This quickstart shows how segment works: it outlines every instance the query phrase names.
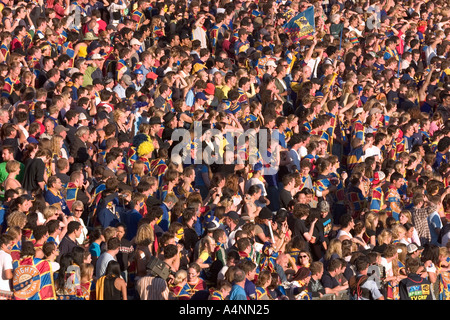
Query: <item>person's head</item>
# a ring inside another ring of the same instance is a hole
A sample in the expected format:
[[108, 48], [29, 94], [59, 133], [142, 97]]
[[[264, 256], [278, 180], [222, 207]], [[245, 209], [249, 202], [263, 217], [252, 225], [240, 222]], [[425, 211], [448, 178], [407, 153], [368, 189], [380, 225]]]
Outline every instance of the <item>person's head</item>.
[[119, 277], [121, 276], [120, 263], [114, 260], [110, 260], [108, 264], [105, 271], [105, 275], [108, 277], [120, 278]]
[[14, 174], [15, 172], [17, 175], [20, 170], [20, 162], [19, 162], [15, 160], [9, 160], [6, 164], [5, 168], [7, 173], [10, 174]]
[[201, 273], [201, 268], [196, 262], [189, 264], [188, 270], [188, 282], [195, 282], [199, 279], [200, 271]]
[[340, 223], [341, 228], [345, 229], [346, 228], [353, 228], [354, 226], [354, 221], [352, 216], [350, 215], [352, 214], [345, 214], [341, 216], [339, 220], [339, 225]]
[[78, 238], [81, 234], [82, 230], [82, 226], [80, 222], [76, 221], [70, 221], [67, 226], [67, 233], [68, 235], [72, 235], [76, 238]]
[[76, 200], [72, 205], [72, 212], [75, 217], [80, 218], [82, 214], [84, 211], [84, 205], [82, 201], [78, 200]]
[[45, 242], [42, 247], [42, 250], [46, 259], [48, 259], [52, 257], [56, 258], [59, 254], [59, 250], [55, 242], [51, 241], [47, 242]]
[[406, 260], [406, 267], [407, 273], [412, 274], [413, 274], [417, 273], [421, 266], [421, 263], [419, 258], [417, 258], [409, 256]]
[[2, 234], [0, 237], [0, 249], [5, 252], [9, 254], [10, 254], [14, 243], [14, 238], [12, 235], [8, 234]]
[[168, 261], [169, 260], [175, 258], [178, 253], [178, 249], [177, 245], [173, 244], [167, 244], [163, 249], [164, 256], [164, 260]]
[[33, 229], [33, 233], [34, 237], [37, 242], [46, 241], [48, 237], [48, 227], [45, 225], [38, 225]]
[[235, 284], [242, 284], [244, 283], [246, 279], [246, 275], [244, 271], [242, 269], [238, 268], [236, 268], [234, 272], [234, 276], [233, 276]]
[[251, 281], [253, 281], [255, 280], [256, 272], [257, 265], [252, 261], [248, 259], [242, 259], [238, 265], [240, 269], [242, 269], [245, 273], [247, 279]]
[[361, 273], [367, 270], [370, 264], [370, 261], [368, 257], [364, 255], [362, 255], [355, 259], [354, 263], [357, 272]]
[[317, 279], [321, 279], [324, 271], [324, 267], [322, 262], [318, 261], [313, 261], [315, 262], [312, 262], [309, 268], [313, 277], [317, 277]]
[[116, 237], [111, 237], [107, 242], [107, 250], [108, 252], [117, 254], [119, 251], [120, 244], [121, 244], [119, 239]]
[[182, 269], [181, 269], [176, 272], [174, 277], [173, 284], [174, 285], [176, 286], [185, 284], [187, 281], [187, 279], [188, 275], [186, 270]]

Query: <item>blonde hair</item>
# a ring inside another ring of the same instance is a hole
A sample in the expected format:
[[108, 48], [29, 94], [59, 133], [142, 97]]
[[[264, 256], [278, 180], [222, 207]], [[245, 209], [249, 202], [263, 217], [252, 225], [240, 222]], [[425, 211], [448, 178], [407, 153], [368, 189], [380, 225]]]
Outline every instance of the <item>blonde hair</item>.
[[7, 223], [8, 227], [19, 226], [17, 227], [23, 228], [23, 227], [27, 222], [27, 218], [26, 214], [20, 211], [13, 211], [7, 218]]
[[126, 113], [124, 112], [123, 111], [119, 109], [115, 109], [113, 112], [113, 118], [116, 123], [120, 117]]
[[331, 240], [330, 241], [328, 248], [324, 256], [325, 261], [326, 260], [330, 259], [333, 254], [337, 254], [340, 257], [342, 257], [342, 243], [339, 239], [335, 238]]
[[402, 233], [403, 231], [403, 235], [405, 235], [407, 231], [405, 227], [404, 226], [400, 224], [397, 224], [393, 226], [391, 230], [393, 238], [394, 239], [399, 239], [401, 231]]
[[84, 263], [81, 266], [80, 270], [80, 274], [81, 278], [86, 277], [89, 279], [92, 279], [94, 274], [94, 267], [92, 264]]
[[365, 220], [365, 224], [366, 230], [373, 230], [375, 231], [377, 226], [374, 222], [380, 218], [376, 212], [369, 212], [366, 216]]
[[403, 210], [400, 212], [400, 216], [402, 214], [407, 217], [409, 223], [412, 223], [412, 213], [408, 210]]
[[55, 206], [51, 205], [44, 208], [42, 213], [45, 219], [47, 220], [52, 217], [58, 213], [58, 208]]
[[178, 271], [177, 271], [174, 278], [173, 283], [173, 285], [177, 285], [181, 283], [187, 279], [187, 271], [182, 269]]
[[5, 168], [7, 173], [12, 173], [16, 171], [20, 168], [20, 162], [19, 162], [16, 160], [9, 160], [6, 164]]
[[208, 245], [215, 242], [213, 238], [209, 236], [204, 236], [200, 241], [199, 248], [198, 253], [199, 251], [199, 256], [200, 256], [202, 252], [206, 251], [209, 253], [211, 253], [209, 248]]
[[[378, 234], [377, 240], [380, 245], [385, 243], [389, 244], [392, 240], [393, 234], [392, 236], [392, 232], [386, 229], [383, 229], [379, 235]], [[390, 241], [388, 242], [387, 242], [388, 240]], [[390, 238], [390, 240], [388, 239]]]
[[61, 142], [63, 139], [60, 135], [56, 135], [56, 134], [52, 136], [51, 141], [51, 151], [53, 154], [60, 155], [61, 153]]
[[132, 170], [132, 174], [136, 174], [141, 176], [144, 175], [146, 166], [144, 162], [141, 160], [136, 160], [133, 164]]
[[107, 242], [110, 238], [115, 237], [116, 233], [117, 233], [117, 229], [114, 227], [106, 227], [103, 232], [103, 235], [105, 239], [105, 242]]
[[149, 224], [145, 223], [140, 226], [137, 231], [135, 239], [135, 243], [138, 245], [142, 245], [146, 246], [153, 242], [154, 240], [154, 234], [153, 230]]

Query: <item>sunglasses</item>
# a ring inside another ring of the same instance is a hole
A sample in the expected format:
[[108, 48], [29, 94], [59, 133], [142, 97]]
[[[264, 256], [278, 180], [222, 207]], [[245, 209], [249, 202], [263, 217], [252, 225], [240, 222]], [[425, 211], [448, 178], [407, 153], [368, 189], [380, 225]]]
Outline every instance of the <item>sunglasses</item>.
[[301, 255], [300, 258], [308, 258], [308, 256], [306, 255]]

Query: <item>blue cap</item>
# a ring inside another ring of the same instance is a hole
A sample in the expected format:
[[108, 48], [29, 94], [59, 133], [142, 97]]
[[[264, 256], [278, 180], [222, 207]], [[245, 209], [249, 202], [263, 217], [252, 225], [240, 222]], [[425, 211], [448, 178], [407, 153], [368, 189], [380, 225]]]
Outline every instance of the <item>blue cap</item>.
[[206, 101], [208, 100], [205, 94], [203, 93], [205, 92], [198, 92], [195, 96], [196, 101], [197, 99], [201, 99]]
[[253, 171], [258, 171], [262, 170], [263, 166], [262, 167], [262, 163], [259, 162], [257, 163], [253, 166]]
[[138, 69], [133, 72], [136, 74], [143, 74], [143, 71], [140, 69]]

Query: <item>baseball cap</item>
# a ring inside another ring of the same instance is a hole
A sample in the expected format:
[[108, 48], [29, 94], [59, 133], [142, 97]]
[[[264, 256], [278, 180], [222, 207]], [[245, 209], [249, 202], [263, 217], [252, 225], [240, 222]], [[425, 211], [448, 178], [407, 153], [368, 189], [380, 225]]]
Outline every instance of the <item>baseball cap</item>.
[[61, 125], [57, 125], [54, 130], [55, 133], [58, 134], [64, 131], [68, 132], [69, 130], [69, 129]]
[[358, 109], [357, 107], [354, 113], [354, 117], [355, 116], [365, 111], [364, 110], [364, 109], [360, 107]]
[[205, 94], [203, 93], [205, 92], [198, 92], [195, 96], [196, 101], [197, 99], [201, 99], [206, 101], [207, 100], [208, 100]]
[[236, 211], [230, 211], [223, 216], [225, 216], [235, 221], [239, 220], [240, 218], [240, 217]]
[[94, 78], [92, 82], [94, 84], [92, 85], [102, 84], [103, 86], [104, 81], [103, 79], [99, 78]]
[[97, 120], [100, 120], [109, 119], [109, 117], [107, 113], [105, 112], [99, 112], [97, 115]]
[[137, 45], [141, 46], [142, 44], [140, 41], [135, 38], [134, 38], [130, 41], [130, 45], [132, 45], [130, 46]]
[[266, 67], [267, 67], [271, 66], [276, 67], [276, 62], [275, 64], [274, 60], [270, 59], [272, 60], [270, 60], [266, 63]]
[[156, 117], [151, 117], [149, 123], [151, 125], [158, 124], [162, 124], [161, 119], [162, 118], [158, 117], [154, 116]]
[[101, 47], [101, 45], [99, 41], [93, 41], [89, 46], [89, 50], [92, 51], [96, 49]]
[[262, 170], [263, 166], [261, 162], [256, 163], [253, 167], [253, 171], [258, 171]]
[[105, 84], [106, 85], [114, 81], [111, 77], [106, 77], [108, 78], [105, 78], [104, 82]]
[[79, 120], [89, 120], [87, 116], [84, 112], [81, 112], [79, 116]]
[[376, 171], [374, 174], [374, 179], [372, 180], [372, 184], [375, 185], [379, 183], [384, 180], [386, 176], [384, 172], [382, 171]]
[[214, 84], [211, 83], [207, 83], [207, 86], [205, 90], [204, 91], [206, 94], [210, 95], [214, 95], [215, 91], [215, 87]]
[[125, 73], [122, 77], [122, 79], [127, 86], [128, 84], [128, 86], [132, 84], [132, 81], [130, 76], [126, 74]]
[[207, 225], [206, 227], [208, 231], [213, 231], [219, 228], [219, 226], [220, 226], [218, 221], [214, 219], [215, 220], [210, 221]]
[[97, 54], [93, 54], [91, 57], [92, 60], [102, 60], [103, 58], [100, 54], [96, 53]]
[[423, 248], [422, 246], [418, 246], [414, 243], [411, 243], [407, 245], [407, 252], [411, 254], [418, 250], [422, 250]]
[[156, 73], [152, 72], [148, 72], [146, 76], [146, 78], [152, 79], [155, 80], [159, 77], [158, 76]]
[[273, 218], [273, 214], [271, 210], [267, 207], [263, 207], [260, 212], [258, 217], [261, 219], [267, 219], [271, 220]]

